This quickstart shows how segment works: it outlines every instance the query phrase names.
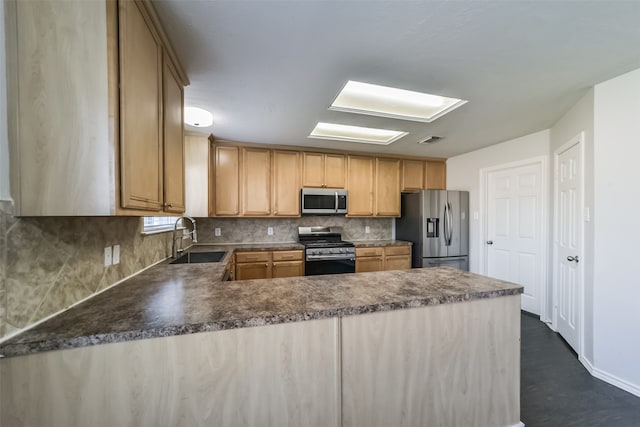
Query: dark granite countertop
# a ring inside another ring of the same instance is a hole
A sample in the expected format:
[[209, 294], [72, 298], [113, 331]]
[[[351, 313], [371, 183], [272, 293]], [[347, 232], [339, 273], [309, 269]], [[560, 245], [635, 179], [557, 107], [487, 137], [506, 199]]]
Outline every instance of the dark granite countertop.
[[412, 242], [399, 240], [362, 240], [360, 241], [350, 241], [357, 247], [376, 247], [397, 246], [407, 246], [412, 245]]
[[177, 264], [160, 263], [66, 311], [0, 344], [0, 354], [9, 357], [45, 351], [184, 334], [282, 323], [458, 302], [478, 299], [521, 294], [523, 288], [519, 285], [449, 268], [414, 269], [410, 270], [226, 282], [222, 281], [227, 263], [233, 250], [258, 250], [301, 249], [298, 243], [287, 244], [198, 246], [191, 250], [229, 250], [221, 263]]

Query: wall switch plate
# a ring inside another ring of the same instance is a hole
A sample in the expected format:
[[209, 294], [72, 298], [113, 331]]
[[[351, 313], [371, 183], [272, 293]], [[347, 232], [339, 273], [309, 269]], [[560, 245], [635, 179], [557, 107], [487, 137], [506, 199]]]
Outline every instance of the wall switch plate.
[[584, 220], [587, 222], [591, 221], [591, 216], [590, 209], [589, 207], [585, 207], [584, 210]]
[[217, 227], [215, 228], [214, 229], [214, 235], [217, 237], [221, 236], [221, 228]]
[[366, 234], [370, 233], [370, 226], [366, 225], [368, 226], [365, 226], [365, 232]]
[[104, 266], [107, 267], [112, 265], [112, 247], [110, 246], [104, 248]]
[[120, 263], [120, 245], [114, 245], [113, 248], [112, 259], [113, 265], [116, 265]]
[[479, 213], [478, 211], [474, 211], [473, 214], [473, 218], [474, 220], [478, 220], [479, 218]]
[[272, 236], [274, 233], [273, 227], [268, 227], [267, 230], [267, 234], [270, 236]]

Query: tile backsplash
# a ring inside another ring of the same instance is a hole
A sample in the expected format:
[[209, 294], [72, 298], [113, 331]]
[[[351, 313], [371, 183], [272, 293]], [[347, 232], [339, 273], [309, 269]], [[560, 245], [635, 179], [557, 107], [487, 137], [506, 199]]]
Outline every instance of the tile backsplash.
[[[12, 203], [0, 201], [0, 338], [30, 325], [79, 301], [171, 255], [171, 233], [141, 235], [142, 220], [137, 217], [14, 217]], [[299, 218], [279, 219], [251, 218], [197, 218], [199, 243], [257, 243], [297, 241], [297, 226], [342, 226], [344, 240], [384, 240], [392, 238], [392, 219], [360, 218], [349, 218], [334, 216], [311, 216]], [[120, 264], [104, 267], [104, 247], [120, 244]], [[215, 227], [221, 228], [221, 236], [215, 237]], [[267, 235], [267, 227], [273, 227], [274, 235]], [[364, 232], [369, 226], [369, 233]]]
[[[170, 255], [171, 249], [171, 233], [141, 235], [141, 219], [136, 217], [16, 217], [12, 215], [13, 209], [11, 203], [0, 201], [0, 337], [27, 326], [113, 284]], [[120, 244], [120, 264], [104, 267], [104, 247]]]
[[[383, 218], [348, 218], [341, 216], [306, 216], [299, 218], [197, 218], [198, 238], [199, 243], [261, 243], [290, 242], [298, 240], [298, 226], [339, 226], [343, 228], [343, 240], [386, 240], [392, 238], [392, 229], [393, 219]], [[273, 227], [274, 235], [268, 235], [268, 227]], [[215, 228], [220, 228], [221, 236], [215, 236]], [[367, 227], [369, 227], [369, 233], [365, 233]]]

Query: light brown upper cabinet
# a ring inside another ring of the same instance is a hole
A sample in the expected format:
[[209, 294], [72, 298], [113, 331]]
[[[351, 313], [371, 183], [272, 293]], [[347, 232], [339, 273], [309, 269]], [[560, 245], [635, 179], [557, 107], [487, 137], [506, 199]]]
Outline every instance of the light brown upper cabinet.
[[165, 60], [163, 68], [164, 100], [164, 204], [164, 210], [168, 212], [181, 213], [185, 211], [185, 155], [183, 90], [173, 66], [169, 61]]
[[267, 149], [251, 148], [242, 148], [241, 186], [242, 200], [242, 209], [241, 211], [243, 216], [268, 216], [271, 212], [271, 188], [270, 184], [271, 170], [271, 161], [270, 157], [271, 151]]
[[303, 152], [303, 179], [302, 186], [308, 188], [308, 187], [327, 188], [345, 188], [346, 165], [345, 156], [341, 154], [335, 154], [313, 153]]
[[120, 129], [121, 147], [120, 151], [121, 171], [121, 199], [122, 207], [157, 211], [162, 210], [164, 200], [163, 189], [162, 88], [162, 48], [157, 34], [149, 23], [140, 5], [134, 2], [123, 1], [119, 3], [120, 57]]
[[375, 168], [374, 158], [349, 155], [348, 158], [347, 178], [348, 198], [348, 216], [373, 216], [374, 212], [374, 166]]
[[271, 205], [274, 216], [300, 216], [300, 188], [301, 174], [300, 153], [295, 151], [286, 151], [274, 150], [272, 153], [272, 167], [271, 171], [272, 179], [272, 201]]
[[209, 212], [211, 216], [238, 216], [261, 217], [275, 216], [284, 217], [300, 217], [301, 153], [297, 151], [273, 150], [254, 147], [241, 147], [233, 145], [223, 145], [213, 144], [211, 167], [213, 169], [210, 195], [210, 205]]
[[375, 210], [374, 214], [377, 216], [383, 216], [400, 217], [400, 172], [401, 160], [395, 159], [376, 158], [375, 187]]
[[422, 160], [402, 160], [402, 191], [414, 191], [424, 189], [424, 176], [425, 162]]
[[219, 146], [215, 145], [211, 151], [213, 153], [212, 164], [214, 182], [210, 183], [211, 189], [210, 199], [211, 205], [209, 210], [211, 216], [237, 216], [240, 211], [240, 203], [239, 199], [240, 187], [239, 179], [240, 169], [240, 148], [233, 146]]
[[427, 189], [446, 190], [446, 163], [442, 161], [425, 161], [425, 187], [423, 187]]
[[9, 136], [11, 147], [12, 181], [17, 216], [73, 216], [148, 215], [183, 212], [184, 208], [184, 178], [182, 130], [182, 89], [188, 82], [149, 1], [116, 1], [97, 0], [88, 2], [6, 2], [6, 17]]

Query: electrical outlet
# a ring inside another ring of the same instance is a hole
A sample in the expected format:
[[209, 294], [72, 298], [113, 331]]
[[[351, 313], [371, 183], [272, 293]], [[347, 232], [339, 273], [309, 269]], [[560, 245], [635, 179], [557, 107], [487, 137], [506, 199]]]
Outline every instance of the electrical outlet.
[[216, 227], [214, 230], [214, 235], [217, 237], [221, 236], [221, 228]]
[[268, 227], [267, 232], [268, 235], [271, 236], [275, 233], [274, 232], [273, 227]]
[[107, 267], [112, 265], [112, 247], [110, 246], [104, 248], [104, 266]]
[[368, 234], [370, 233], [370, 226], [365, 226], [365, 233]]
[[120, 245], [115, 245], [113, 246], [113, 250], [112, 259], [113, 265], [116, 265], [120, 263]]

